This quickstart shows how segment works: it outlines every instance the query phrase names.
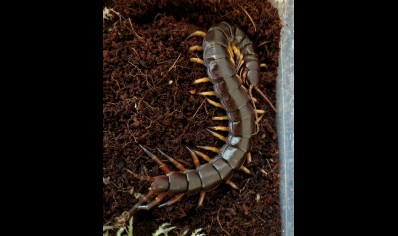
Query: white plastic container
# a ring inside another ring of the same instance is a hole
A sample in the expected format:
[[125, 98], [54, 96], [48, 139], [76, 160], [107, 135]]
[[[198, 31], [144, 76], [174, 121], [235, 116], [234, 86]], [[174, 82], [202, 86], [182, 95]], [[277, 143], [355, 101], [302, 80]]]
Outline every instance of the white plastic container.
[[294, 236], [294, 0], [269, 0], [278, 10], [283, 25], [281, 35], [278, 73], [276, 89], [277, 109], [277, 122], [280, 162], [280, 172], [281, 176], [280, 193], [281, 214], [282, 226], [282, 236]]

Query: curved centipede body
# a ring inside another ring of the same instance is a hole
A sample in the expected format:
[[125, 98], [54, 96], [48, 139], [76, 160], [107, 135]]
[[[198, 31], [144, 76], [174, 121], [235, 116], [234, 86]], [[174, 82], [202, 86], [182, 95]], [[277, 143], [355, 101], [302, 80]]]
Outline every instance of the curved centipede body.
[[[221, 126], [211, 127], [210, 133], [226, 143], [219, 149], [214, 147], [198, 147], [218, 153], [215, 157], [211, 158], [204, 153], [188, 148], [194, 162], [196, 169], [187, 169], [173, 158], [159, 150], [159, 152], [177, 167], [180, 171], [171, 171], [159, 158], [144, 147], [140, 146], [159, 166], [166, 174], [154, 177], [137, 177], [152, 182], [150, 189], [146, 196], [141, 198], [130, 211], [124, 213], [123, 219], [128, 218], [138, 210], [142, 209], [148, 210], [157, 205], [161, 207], [168, 206], [178, 201], [185, 195], [200, 194], [198, 206], [202, 206], [205, 193], [217, 187], [220, 183], [224, 182], [237, 189], [235, 184], [229, 180], [235, 170], [241, 170], [249, 174], [251, 172], [243, 166], [246, 159], [249, 163], [251, 159], [252, 136], [257, 133], [259, 119], [256, 115], [266, 112], [262, 110], [255, 110], [255, 100], [251, 95], [251, 88], [258, 84], [260, 69], [259, 59], [254, 50], [252, 42], [240, 28], [225, 22], [221, 22], [210, 27], [207, 32], [197, 31], [187, 37], [198, 36], [204, 37], [202, 46], [192, 46], [189, 51], [199, 50], [203, 52], [203, 60], [196, 58], [191, 58], [191, 62], [196, 62], [206, 66], [208, 77], [195, 80], [193, 84], [212, 82], [214, 91], [203, 92], [198, 94], [206, 96], [214, 95], [219, 98], [220, 104], [208, 98], [207, 101], [211, 104], [224, 109], [227, 115], [213, 118], [213, 120], [228, 120], [228, 126]], [[228, 131], [227, 138], [211, 130]], [[171, 197], [166, 203], [160, 204], [167, 195]], [[199, 156], [208, 162], [201, 165], [198, 156]], [[244, 87], [245, 84], [251, 86], [249, 90]], [[149, 201], [147, 205], [142, 204]], [[151, 201], [155, 194], [155, 199]]]

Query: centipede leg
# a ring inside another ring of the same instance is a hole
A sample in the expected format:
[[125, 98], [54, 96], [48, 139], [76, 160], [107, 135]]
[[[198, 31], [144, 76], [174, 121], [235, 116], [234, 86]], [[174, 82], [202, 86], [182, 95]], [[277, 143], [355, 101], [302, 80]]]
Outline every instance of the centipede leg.
[[189, 49], [189, 51], [203, 51], [203, 47], [201, 46], [195, 45], [197, 46], [191, 46]]
[[219, 153], [220, 149], [215, 147], [207, 146], [197, 146], [197, 147], [202, 149], [205, 150], [211, 151], [215, 153]]
[[157, 207], [161, 208], [164, 207], [169, 206], [179, 201], [185, 194], [186, 193], [181, 193], [183, 194], [179, 194], [175, 196], [165, 203], [162, 204]]
[[214, 126], [212, 127], [207, 127], [210, 129], [217, 131], [229, 131], [229, 128], [226, 126]]
[[[199, 159], [198, 158], [196, 154], [199, 153], [202, 155], [202, 154], [208, 157], [208, 156], [204, 154], [197, 151], [194, 151], [187, 147], [186, 147], [190, 153], [194, 163], [194, 164], [197, 169], [200, 165]], [[198, 206], [197, 207], [199, 208], [203, 206], [203, 203], [206, 192], [202, 191], [201, 190], [200, 195], [198, 202]], [[209, 160], [210, 162], [210, 157]]]
[[207, 155], [199, 151], [194, 150], [193, 152], [195, 153], [206, 161], [209, 162], [211, 161], [211, 158]]
[[196, 94], [204, 96], [216, 96], [216, 93], [213, 91], [204, 91], [206, 92], [202, 92], [196, 93]]
[[190, 61], [193, 62], [198, 63], [204, 65], [204, 61], [202, 59], [198, 58], [190, 58]]
[[202, 77], [204, 78], [197, 79], [191, 84], [197, 84], [206, 82], [210, 82], [210, 79], [207, 77]]
[[227, 180], [225, 183], [229, 185], [233, 188], [239, 190], [239, 189], [236, 184], [231, 181], [232, 180]]
[[218, 103], [210, 99], [207, 99], [207, 101], [212, 105], [220, 108], [224, 108], [223, 107], [221, 103]]
[[205, 37], [206, 36], [206, 32], [200, 31], [196, 31], [194, 32], [187, 37], [186, 39], [191, 38], [189, 37], [196, 36]]
[[190, 149], [191, 148], [186, 147], [187, 149], [190, 153], [193, 160], [193, 162], [196, 168], [197, 168], [201, 165], [200, 164], [199, 160], [195, 152]]
[[200, 195], [198, 203], [198, 206], [196, 207], [201, 208], [203, 206], [203, 202], [206, 194], [206, 192], [202, 191], [201, 190]]
[[212, 135], [221, 140], [225, 142], [227, 141], [227, 137], [221, 135], [215, 132], [208, 129], [207, 129]]
[[246, 156], [246, 163], [249, 164], [252, 162], [251, 152], [248, 152]]
[[254, 111], [258, 114], [265, 114], [266, 111], [261, 109], [257, 109]]
[[167, 195], [167, 192], [163, 193], [161, 193], [156, 196], [155, 200], [151, 201], [149, 204], [145, 205], [138, 206], [138, 209], [143, 210], [148, 210], [150, 209], [161, 202]]
[[182, 171], [186, 171], [186, 169], [183, 165], [173, 158], [169, 156], [163, 152], [159, 149], [157, 150], [164, 156], [169, 159], [169, 161], [173, 163], [178, 169]]
[[244, 166], [242, 165], [239, 170], [240, 170], [246, 173], [247, 174], [251, 174], [250, 170]]
[[167, 174], [171, 172], [169, 168], [167, 167], [165, 163], [160, 160], [157, 156], [152, 153], [143, 146], [139, 144], [139, 145], [147, 154], [148, 155], [156, 162], [163, 171]]
[[215, 116], [217, 117], [213, 117], [212, 120], [228, 120], [228, 116]]

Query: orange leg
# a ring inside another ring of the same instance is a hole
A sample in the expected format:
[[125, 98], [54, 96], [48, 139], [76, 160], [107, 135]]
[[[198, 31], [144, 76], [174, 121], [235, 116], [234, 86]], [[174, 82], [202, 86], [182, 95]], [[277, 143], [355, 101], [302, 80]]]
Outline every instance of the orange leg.
[[156, 162], [163, 171], [167, 174], [171, 172], [169, 168], [167, 167], [165, 163], [161, 161], [158, 157], [145, 148], [144, 146], [140, 145], [139, 145], [152, 159]]

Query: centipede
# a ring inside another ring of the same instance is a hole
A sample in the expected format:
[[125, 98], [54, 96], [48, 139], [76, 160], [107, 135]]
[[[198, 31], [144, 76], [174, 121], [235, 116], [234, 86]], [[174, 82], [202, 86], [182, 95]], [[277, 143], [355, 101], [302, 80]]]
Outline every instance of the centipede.
[[[213, 120], [227, 121], [229, 125], [209, 127], [208, 130], [211, 134], [226, 143], [220, 148], [207, 146], [198, 146], [196, 147], [216, 153], [212, 158], [200, 151], [187, 147], [196, 169], [187, 169], [175, 159], [158, 149], [159, 153], [170, 161], [179, 171], [173, 171], [158, 157], [144, 146], [139, 144], [145, 153], [157, 164], [164, 174], [155, 177], [143, 176], [135, 176], [143, 180], [151, 181], [149, 192], [139, 200], [129, 211], [125, 211], [118, 220], [126, 221], [139, 210], [149, 210], [156, 206], [160, 208], [169, 206], [181, 200], [184, 195], [189, 196], [199, 194], [198, 207], [202, 206], [206, 193], [216, 188], [223, 182], [238, 190], [238, 186], [231, 181], [232, 174], [239, 170], [247, 173], [251, 172], [244, 164], [251, 163], [252, 137], [258, 133], [260, 121], [266, 110], [256, 109], [257, 99], [252, 96], [253, 88], [269, 103], [271, 108], [275, 109], [267, 98], [258, 87], [261, 66], [258, 55], [255, 51], [253, 43], [245, 33], [236, 25], [226, 22], [222, 22], [213, 25], [206, 31], [195, 31], [187, 37], [203, 37], [202, 46], [197, 45], [189, 47], [189, 51], [203, 51], [203, 59], [197, 58], [190, 58], [191, 62], [198, 63], [206, 67], [207, 77], [199, 78], [193, 81], [193, 85], [201, 83], [212, 83], [213, 91], [202, 92], [198, 94], [206, 97], [208, 103], [225, 110], [226, 116], [214, 116]], [[229, 132], [226, 137], [216, 131]], [[207, 162], [200, 165], [199, 157]], [[211, 96], [217, 97], [220, 102], [214, 101]], [[170, 198], [167, 202], [162, 203], [166, 196]]]

